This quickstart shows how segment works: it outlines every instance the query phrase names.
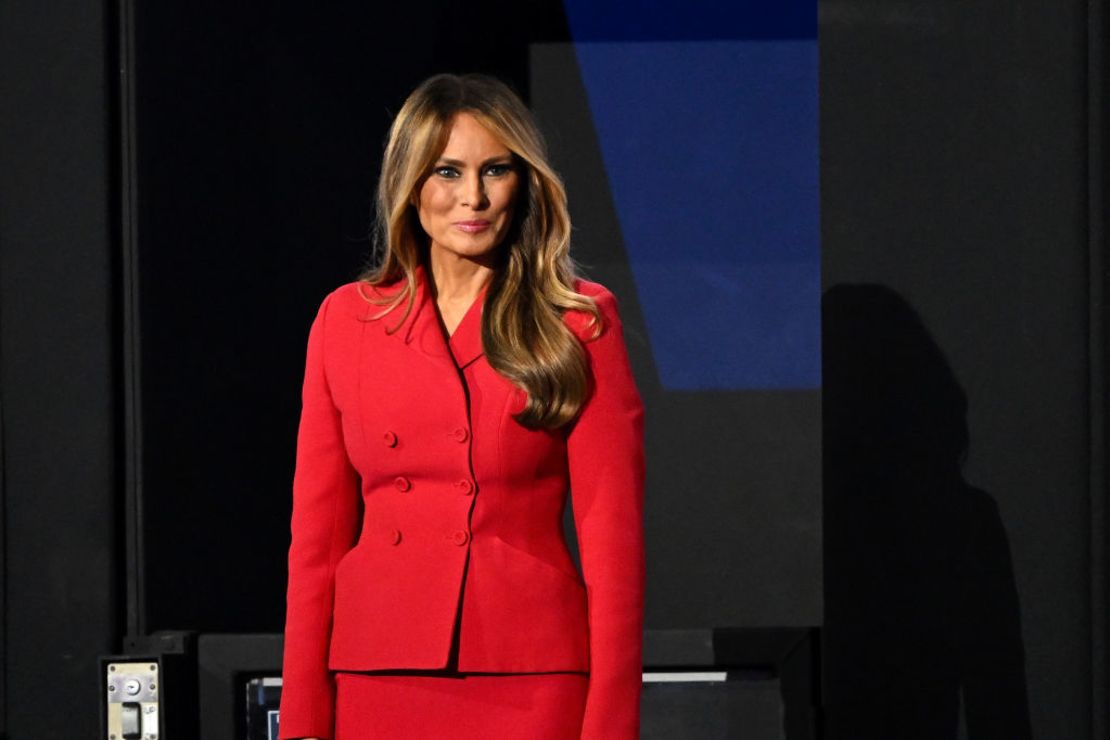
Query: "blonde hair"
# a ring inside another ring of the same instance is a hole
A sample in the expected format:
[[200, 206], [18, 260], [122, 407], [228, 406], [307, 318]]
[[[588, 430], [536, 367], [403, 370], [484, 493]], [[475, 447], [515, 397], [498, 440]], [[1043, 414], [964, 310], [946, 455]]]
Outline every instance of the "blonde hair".
[[368, 300], [386, 307], [373, 318], [381, 318], [402, 304], [406, 306], [395, 331], [411, 313], [416, 293], [415, 270], [425, 256], [429, 241], [420, 224], [412, 201], [446, 144], [454, 116], [462, 111], [471, 114], [511, 151], [521, 176], [513, 224], [498, 250], [498, 266], [486, 292], [481, 331], [482, 344], [489, 366], [527, 393], [527, 404], [514, 418], [527, 428], [558, 428], [575, 418], [589, 394], [589, 369], [581, 343], [562, 319], [567, 309], [589, 313], [595, 338], [601, 331], [601, 315], [592, 299], [573, 290], [578, 271], [569, 254], [571, 226], [563, 182], [548, 162], [544, 141], [527, 107], [507, 85], [489, 76], [440, 74], [425, 80], [405, 101], [389, 131], [378, 187], [375, 247], [371, 263], [359, 279], [373, 287], [404, 281], [404, 287], [393, 296]]

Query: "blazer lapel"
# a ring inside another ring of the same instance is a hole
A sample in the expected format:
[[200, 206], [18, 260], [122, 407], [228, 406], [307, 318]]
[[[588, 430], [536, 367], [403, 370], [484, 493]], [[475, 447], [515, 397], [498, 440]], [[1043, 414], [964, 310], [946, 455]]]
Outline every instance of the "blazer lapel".
[[449, 342], [449, 347], [456, 363], [460, 370], [466, 367], [483, 354], [483, 350], [481, 338], [481, 318], [488, 284], [478, 294], [451, 336]]
[[[424, 265], [417, 265], [415, 273], [417, 287], [412, 311], [403, 324], [392, 335], [407, 345], [437, 359], [451, 361], [461, 370], [483, 355], [481, 340], [481, 315], [487, 286], [483, 286], [451, 336], [447, 338], [431, 293]], [[396, 320], [391, 312], [382, 319], [387, 322]], [[399, 306], [395, 311], [403, 311], [403, 306]]]

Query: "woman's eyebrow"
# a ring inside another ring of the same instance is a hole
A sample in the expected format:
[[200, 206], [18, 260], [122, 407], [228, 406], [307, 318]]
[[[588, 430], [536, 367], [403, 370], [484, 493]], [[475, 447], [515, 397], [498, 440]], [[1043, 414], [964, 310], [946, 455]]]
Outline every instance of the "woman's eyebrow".
[[[512, 161], [512, 153], [489, 158], [480, 165], [484, 167], [491, 164], [503, 163]], [[462, 161], [444, 157], [437, 159], [437, 164], [444, 164], [459, 167], [465, 167], [466, 163]]]

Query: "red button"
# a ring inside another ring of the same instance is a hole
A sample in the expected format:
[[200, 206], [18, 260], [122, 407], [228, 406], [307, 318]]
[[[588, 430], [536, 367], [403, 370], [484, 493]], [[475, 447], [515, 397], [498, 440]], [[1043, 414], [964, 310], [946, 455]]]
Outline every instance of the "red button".
[[473, 490], [473, 485], [470, 480], [466, 479], [462, 479], [456, 484], [461, 492], [464, 496], [468, 496], [472, 494]]
[[393, 545], [398, 545], [401, 540], [401, 535], [400, 531], [396, 529], [392, 529], [388, 536], [388, 541]]
[[453, 433], [453, 436], [456, 441], [460, 443], [466, 442], [469, 436], [467, 429], [462, 427], [456, 428]]
[[391, 447], [396, 446], [397, 442], [397, 436], [394, 432], [390, 431], [386, 431], [383, 435], [383, 442], [386, 446]]
[[459, 530], [454, 533], [451, 538], [454, 544], [461, 546], [465, 545], [469, 539], [469, 533], [463, 530]]
[[395, 480], [395, 486], [398, 490], [403, 492], [408, 491], [411, 487], [411, 483], [408, 479], [403, 476], [398, 476]]

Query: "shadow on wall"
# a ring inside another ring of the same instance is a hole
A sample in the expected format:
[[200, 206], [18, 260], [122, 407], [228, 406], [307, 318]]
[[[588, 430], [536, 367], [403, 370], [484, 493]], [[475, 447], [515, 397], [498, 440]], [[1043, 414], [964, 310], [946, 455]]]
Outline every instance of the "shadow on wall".
[[968, 451], [967, 399], [945, 357], [911, 306], [897, 292], [880, 285], [837, 285], [823, 297], [824, 369], [826, 627], [824, 641], [826, 732], [830, 740], [955, 739], [960, 736], [960, 706], [962, 700], [968, 740], [1021, 740], [1031, 737], [1018, 600], [1007, 538], [993, 497], [963, 480], [961, 465]]

